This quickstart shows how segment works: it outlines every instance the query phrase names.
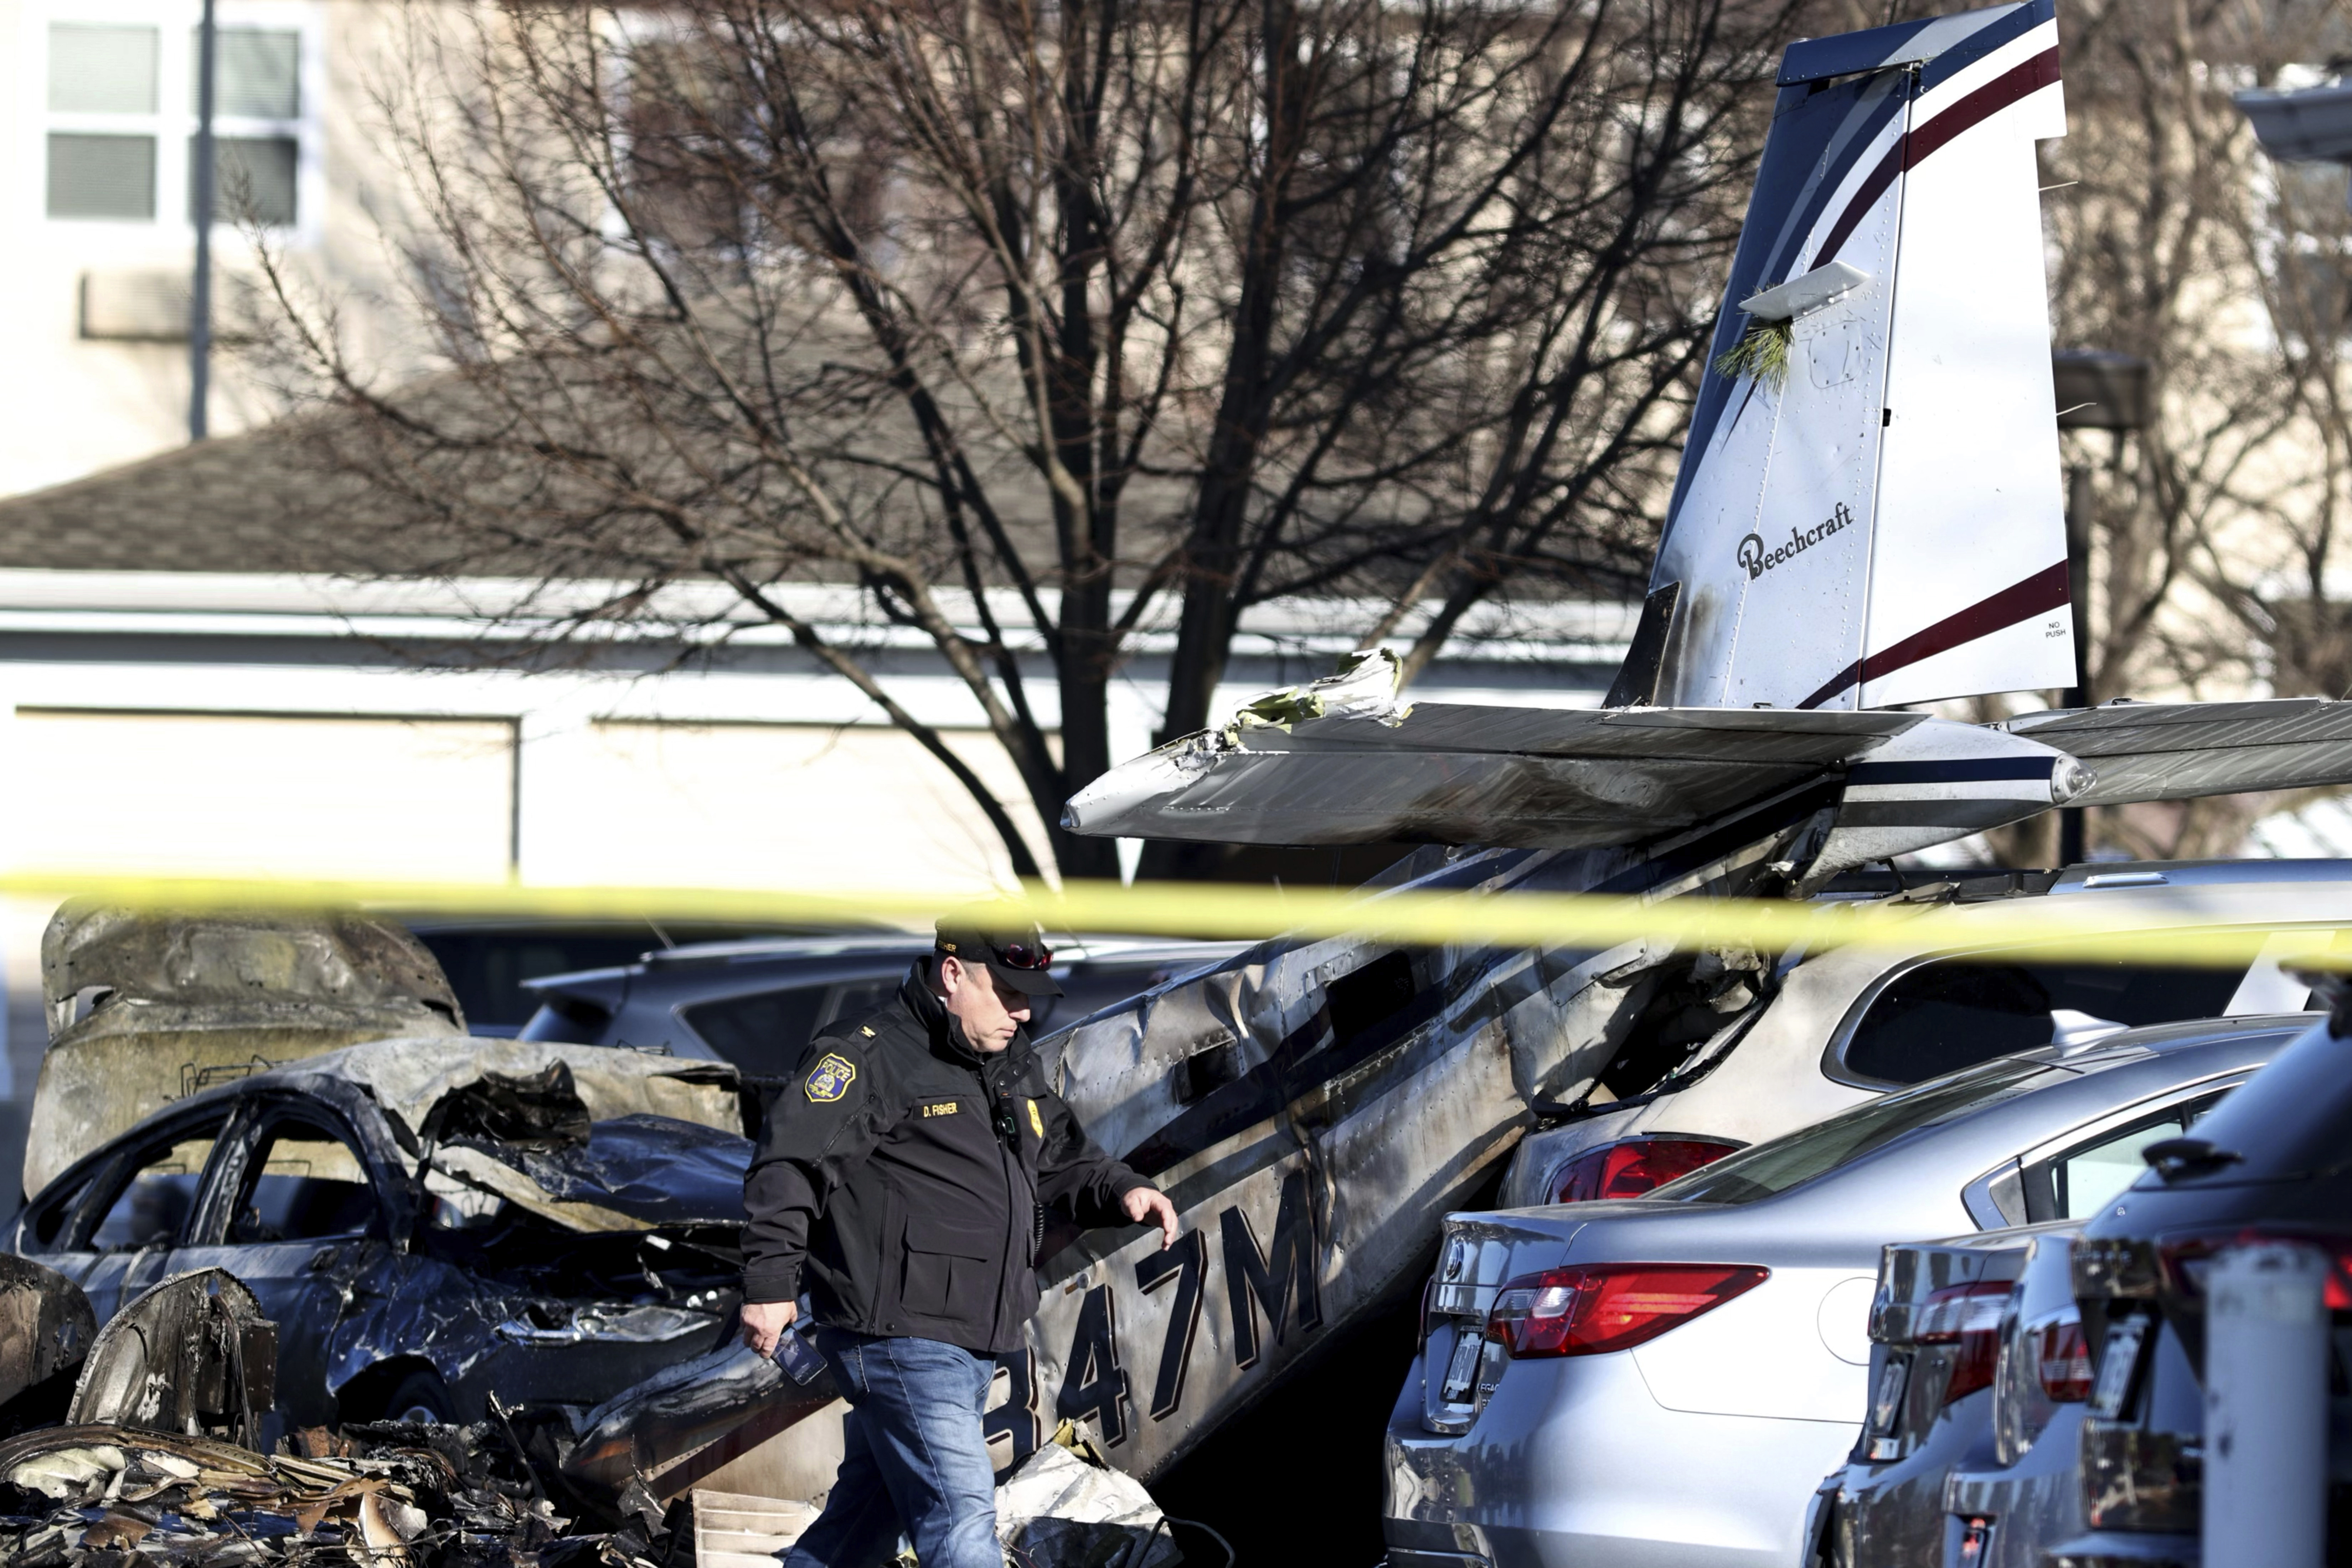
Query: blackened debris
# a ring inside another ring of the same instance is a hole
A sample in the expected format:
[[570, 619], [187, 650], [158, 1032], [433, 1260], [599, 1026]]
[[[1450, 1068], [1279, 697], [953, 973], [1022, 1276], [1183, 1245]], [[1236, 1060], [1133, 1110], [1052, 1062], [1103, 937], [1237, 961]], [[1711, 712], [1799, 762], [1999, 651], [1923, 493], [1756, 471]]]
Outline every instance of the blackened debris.
[[342, 1568], [660, 1568], [676, 1558], [668, 1531], [637, 1524], [617, 1531], [588, 1531], [541, 1495], [488, 1424], [447, 1428], [384, 1423], [298, 1432], [285, 1452], [266, 1456], [210, 1439], [106, 1425], [57, 1426], [0, 1442], [0, 1560], [16, 1568], [121, 1568], [162, 1563], [193, 1568], [329, 1564]]
[[45, 1265], [12, 1255], [0, 1254], [0, 1436], [61, 1420], [72, 1394], [73, 1381], [97, 1334], [95, 1315], [88, 1296], [77, 1283]]
[[276, 1386], [277, 1325], [265, 1318], [255, 1293], [225, 1269], [208, 1268], [184, 1274], [152, 1288], [120, 1311], [99, 1331], [87, 1357], [67, 1420], [76, 1426], [115, 1425], [180, 1433], [199, 1433], [226, 1441], [258, 1447], [261, 1419], [272, 1409]]
[[546, 1148], [525, 1142], [467, 1138], [461, 1141], [520, 1171], [558, 1201], [593, 1203], [655, 1225], [738, 1224], [741, 1218], [743, 1184], [751, 1148], [748, 1141], [718, 1135], [698, 1124], [663, 1116], [641, 1114], [594, 1122], [578, 1141]]
[[427, 1118], [421, 1135], [428, 1142], [480, 1142], [484, 1146], [544, 1152], [585, 1143], [590, 1138], [591, 1116], [578, 1091], [570, 1068], [559, 1059], [533, 1076], [514, 1076], [488, 1073], [444, 1098]]

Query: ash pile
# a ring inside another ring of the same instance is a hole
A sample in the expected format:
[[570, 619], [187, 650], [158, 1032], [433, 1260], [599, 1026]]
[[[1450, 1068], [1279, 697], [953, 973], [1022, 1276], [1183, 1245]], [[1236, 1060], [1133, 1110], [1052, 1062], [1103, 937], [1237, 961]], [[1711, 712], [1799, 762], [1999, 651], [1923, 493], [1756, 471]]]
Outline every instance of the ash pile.
[[45, 1428], [0, 1444], [0, 1474], [7, 1489], [0, 1554], [21, 1568], [125, 1568], [142, 1561], [197, 1564], [338, 1562], [509, 1564], [530, 1561], [630, 1562], [650, 1548], [646, 1542], [564, 1535], [567, 1521], [549, 1504], [455, 1465], [446, 1451], [460, 1435], [420, 1447], [362, 1436], [316, 1459], [257, 1453], [232, 1444], [104, 1422]]
[[74, 1282], [34, 1261], [0, 1255], [0, 1560], [18, 1568], [142, 1568], [145, 1565], [352, 1563], [378, 1568], [654, 1568], [693, 1560], [677, 1530], [686, 1510], [636, 1521], [560, 1489], [560, 1472], [531, 1454], [531, 1437], [505, 1416], [467, 1426], [387, 1422], [297, 1430], [267, 1453], [261, 1439], [274, 1389], [278, 1325], [263, 1318], [254, 1294], [226, 1270], [200, 1269], [154, 1286], [99, 1330], [89, 1300]]

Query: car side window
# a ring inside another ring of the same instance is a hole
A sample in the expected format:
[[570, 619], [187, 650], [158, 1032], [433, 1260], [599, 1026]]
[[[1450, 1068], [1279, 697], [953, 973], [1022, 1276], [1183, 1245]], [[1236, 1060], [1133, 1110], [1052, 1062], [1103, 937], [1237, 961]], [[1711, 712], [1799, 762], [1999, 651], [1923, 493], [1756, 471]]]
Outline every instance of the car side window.
[[878, 1010], [895, 995], [903, 981], [903, 975], [893, 974], [873, 979], [849, 982], [835, 986], [814, 1022], [811, 1037], [840, 1022], [852, 1021]]
[[778, 1078], [792, 1071], [814, 1035], [829, 986], [814, 984], [726, 998], [696, 1005], [681, 1011], [686, 1023], [716, 1052], [748, 1075]]
[[2188, 968], [2115, 963], [2053, 962], [2014, 951], [1929, 961], [1898, 975], [1874, 995], [1847, 1041], [1841, 1059], [1848, 1072], [1878, 1082], [1907, 1086], [1997, 1057], [2049, 1045], [2056, 1033], [2055, 1011], [2067, 1011], [2127, 1026], [2221, 1016], [2236, 991], [2243, 971], [2234, 968]]
[[232, 1211], [227, 1239], [232, 1246], [345, 1238], [367, 1234], [377, 1219], [378, 1206], [363, 1162], [344, 1137], [310, 1121], [288, 1118], [275, 1122], [263, 1131], [246, 1164], [242, 1196]]
[[26, 1253], [37, 1254], [56, 1250], [64, 1244], [66, 1223], [72, 1217], [91, 1184], [87, 1179], [58, 1190], [30, 1204], [18, 1231], [18, 1245]]
[[125, 1252], [176, 1243], [182, 1236], [194, 1203], [197, 1186], [219, 1130], [218, 1121], [200, 1129], [184, 1129], [167, 1142], [153, 1144], [132, 1155], [126, 1166], [117, 1166], [118, 1188], [105, 1201], [105, 1208], [90, 1234], [89, 1249], [100, 1252]]
[[2106, 1131], [2028, 1166], [2023, 1173], [2029, 1216], [2033, 1220], [2089, 1217], [2121, 1194], [2147, 1167], [2142, 1153], [2152, 1143], [2180, 1135], [2223, 1097], [2218, 1091], [2179, 1103]]

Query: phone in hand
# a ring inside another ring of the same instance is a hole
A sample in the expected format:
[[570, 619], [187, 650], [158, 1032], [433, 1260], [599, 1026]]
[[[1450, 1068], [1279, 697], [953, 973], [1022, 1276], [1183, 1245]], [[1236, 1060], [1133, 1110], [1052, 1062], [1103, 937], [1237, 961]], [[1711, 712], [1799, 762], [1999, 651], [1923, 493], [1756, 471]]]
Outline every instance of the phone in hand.
[[814, 1326], [810, 1299], [805, 1294], [798, 1300], [795, 1320], [780, 1333], [773, 1359], [796, 1384], [806, 1385], [824, 1368], [824, 1357], [808, 1337]]
[[786, 1329], [780, 1334], [774, 1358], [782, 1370], [797, 1384], [807, 1384], [824, 1368], [824, 1357], [796, 1325]]

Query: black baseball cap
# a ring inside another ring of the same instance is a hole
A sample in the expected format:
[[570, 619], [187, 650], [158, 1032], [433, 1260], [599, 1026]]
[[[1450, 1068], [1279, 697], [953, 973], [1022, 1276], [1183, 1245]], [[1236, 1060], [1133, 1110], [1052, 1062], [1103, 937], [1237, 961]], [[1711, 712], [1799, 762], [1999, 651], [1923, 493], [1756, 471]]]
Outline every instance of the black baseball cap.
[[973, 922], [950, 917], [939, 921], [935, 947], [939, 954], [953, 956], [967, 963], [984, 963], [998, 984], [1012, 991], [1033, 996], [1058, 996], [1065, 993], [1048, 972], [1053, 954], [1035, 927], [1012, 931], [987, 929]]

